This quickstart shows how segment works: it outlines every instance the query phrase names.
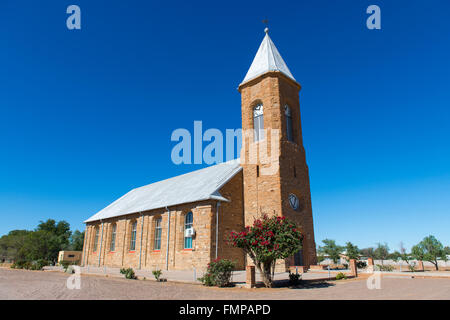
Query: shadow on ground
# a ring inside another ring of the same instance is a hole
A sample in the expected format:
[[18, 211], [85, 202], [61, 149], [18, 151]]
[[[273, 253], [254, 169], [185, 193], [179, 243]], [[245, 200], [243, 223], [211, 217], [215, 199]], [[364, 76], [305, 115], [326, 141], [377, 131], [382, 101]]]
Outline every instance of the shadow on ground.
[[333, 283], [328, 282], [321, 280], [300, 280], [299, 284], [294, 286], [293, 286], [289, 284], [289, 280], [275, 280], [273, 284], [274, 289], [275, 288], [280, 288], [301, 289], [310, 289], [327, 288], [336, 285]]

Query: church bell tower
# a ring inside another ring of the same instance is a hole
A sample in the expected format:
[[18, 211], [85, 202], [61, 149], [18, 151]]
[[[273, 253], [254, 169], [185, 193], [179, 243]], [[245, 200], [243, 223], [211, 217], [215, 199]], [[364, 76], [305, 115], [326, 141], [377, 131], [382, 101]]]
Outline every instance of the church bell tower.
[[316, 264], [316, 257], [309, 177], [302, 137], [299, 98], [300, 85], [294, 78], [268, 34], [269, 29], [265, 28], [266, 34], [246, 75], [238, 89], [241, 94], [242, 108], [242, 139], [241, 164], [243, 168], [244, 186], [244, 211], [245, 225], [252, 225], [254, 219], [260, 217], [265, 214], [270, 215], [283, 216], [295, 222], [304, 236], [301, 250], [294, 256], [283, 261], [277, 262], [277, 269], [282, 270], [290, 266], [307, 266]]

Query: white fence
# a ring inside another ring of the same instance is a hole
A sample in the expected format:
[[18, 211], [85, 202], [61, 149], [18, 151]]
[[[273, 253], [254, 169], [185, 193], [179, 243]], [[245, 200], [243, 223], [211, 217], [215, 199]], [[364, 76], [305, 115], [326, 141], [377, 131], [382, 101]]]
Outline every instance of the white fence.
[[[403, 266], [408, 267], [408, 265], [405, 261], [383, 260], [383, 264], [381, 260], [374, 260], [374, 264], [377, 265], [381, 265], [382, 264], [386, 265], [399, 266]], [[450, 267], [450, 260], [448, 261], [438, 260], [438, 266], [441, 267]], [[334, 264], [333, 260], [327, 258], [321, 262], [320, 261], [320, 265], [330, 265]], [[424, 267], [435, 267], [432, 263], [427, 261], [423, 261]], [[347, 262], [346, 259], [341, 258], [338, 262], [337, 264], [348, 264], [348, 260]], [[418, 265], [418, 261], [416, 260], [409, 260], [410, 264], [414, 264]], [[365, 261], [367, 264], [367, 259], [363, 259], [360, 261]]]

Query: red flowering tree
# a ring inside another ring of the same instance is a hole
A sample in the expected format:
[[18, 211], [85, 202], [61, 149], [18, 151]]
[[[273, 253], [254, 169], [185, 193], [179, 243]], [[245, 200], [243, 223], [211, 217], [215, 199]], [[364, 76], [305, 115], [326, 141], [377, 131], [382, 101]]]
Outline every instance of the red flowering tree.
[[275, 216], [269, 218], [266, 214], [260, 219], [255, 220], [253, 226], [247, 226], [243, 232], [231, 232], [229, 239], [229, 243], [235, 247], [242, 248], [250, 257], [253, 261], [256, 267], [262, 276], [265, 287], [272, 287], [275, 264], [277, 259], [285, 259], [294, 255], [297, 251], [301, 249], [301, 241], [303, 236], [297, 228], [295, 224], [284, 217]]

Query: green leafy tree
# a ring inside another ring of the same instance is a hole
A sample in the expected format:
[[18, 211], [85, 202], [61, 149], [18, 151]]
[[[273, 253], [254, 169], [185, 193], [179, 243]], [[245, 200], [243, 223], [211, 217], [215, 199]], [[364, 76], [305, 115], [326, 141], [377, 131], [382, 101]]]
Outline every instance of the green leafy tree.
[[403, 242], [400, 242], [400, 246], [399, 259], [406, 262], [409, 265], [407, 266], [411, 266], [410, 261], [414, 258], [412, 258], [410, 253], [407, 253], [407, 251], [403, 244]]
[[386, 243], [384, 244], [379, 243], [378, 242], [377, 247], [374, 251], [374, 255], [375, 259], [380, 260], [381, 260], [382, 265], [384, 265], [384, 260], [388, 259], [389, 257], [389, 248], [387, 244]]
[[0, 259], [4, 260], [8, 259], [20, 262], [19, 265], [23, 265], [24, 262], [30, 262], [39, 260], [56, 261], [59, 251], [67, 249], [69, 245], [69, 239], [71, 235], [70, 226], [67, 222], [63, 221], [57, 222], [51, 218], [46, 221], [41, 221], [35, 231], [17, 230], [12, 231], [7, 235], [0, 238]]
[[273, 277], [275, 265], [277, 259], [285, 259], [291, 257], [301, 249], [301, 243], [302, 235], [294, 223], [284, 217], [280, 217], [274, 216], [269, 218], [266, 214], [260, 219], [255, 220], [253, 226], [247, 226], [243, 232], [231, 232], [229, 239], [230, 245], [243, 249], [245, 253], [249, 255], [262, 277], [264, 283], [266, 287], [272, 287], [273, 283]]
[[336, 264], [340, 258], [340, 254], [341, 254], [344, 248], [342, 246], [338, 246], [334, 240], [328, 239], [324, 239], [326, 240], [322, 240], [322, 241], [324, 245], [323, 246], [319, 246], [319, 253], [328, 256]]
[[58, 255], [59, 251], [66, 249], [66, 243], [61, 240], [61, 237], [50, 232], [43, 230], [39, 230], [31, 233], [27, 238], [23, 246], [20, 250], [20, 252], [28, 261], [32, 261], [40, 259], [44, 259], [48, 261], [56, 262]]
[[45, 231], [49, 233], [58, 237], [60, 242], [61, 242], [62, 249], [66, 249], [69, 244], [69, 240], [71, 235], [70, 227], [69, 223], [63, 220], [56, 223], [56, 221], [52, 219], [48, 219], [46, 222], [40, 221], [40, 223], [37, 228], [36, 231]]
[[401, 253], [399, 251], [395, 251], [391, 253], [390, 253], [388, 258], [392, 260], [397, 262], [397, 261], [401, 260]]
[[446, 253], [443, 246], [441, 242], [437, 240], [434, 236], [430, 235], [430, 236], [426, 237], [418, 244], [412, 247], [412, 255], [418, 260], [427, 261], [433, 264], [436, 270], [439, 270], [438, 263], [438, 259], [442, 260], [447, 261]]
[[358, 247], [350, 242], [347, 242], [345, 247], [346, 253], [348, 260], [353, 259], [358, 260], [360, 257], [360, 251]]
[[75, 231], [74, 231], [69, 240], [70, 240], [70, 242], [69, 249], [75, 251], [82, 251], [83, 249], [84, 240], [85, 232], [81, 232], [77, 230]]
[[0, 261], [10, 260], [15, 261], [24, 259], [24, 257], [19, 254], [19, 250], [23, 247], [24, 242], [31, 232], [26, 230], [13, 230], [8, 233], [0, 238]]
[[370, 258], [375, 259], [375, 253], [373, 252], [376, 250], [372, 247], [367, 247], [369, 248], [364, 248], [360, 250], [362, 256]]

